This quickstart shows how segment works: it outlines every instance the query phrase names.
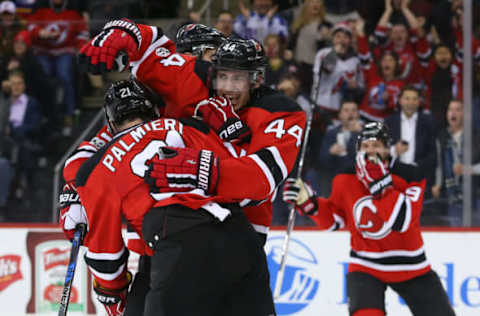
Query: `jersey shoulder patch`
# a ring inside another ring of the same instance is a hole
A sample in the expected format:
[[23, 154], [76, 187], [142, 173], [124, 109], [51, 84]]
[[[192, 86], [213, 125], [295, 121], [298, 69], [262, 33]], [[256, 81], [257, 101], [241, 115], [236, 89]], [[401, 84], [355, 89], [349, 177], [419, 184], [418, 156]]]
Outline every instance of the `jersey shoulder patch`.
[[105, 153], [116, 141], [116, 139], [114, 139], [101, 148], [91, 157], [85, 162], [82, 165], [79, 169], [76, 175], [75, 181], [76, 185], [80, 187], [85, 185], [90, 175], [93, 171]]
[[258, 98], [255, 98], [251, 105], [254, 107], [259, 107], [268, 111], [272, 113], [275, 112], [295, 112], [302, 111], [301, 107], [292, 99], [274, 90], [266, 88], [268, 89], [262, 89]]

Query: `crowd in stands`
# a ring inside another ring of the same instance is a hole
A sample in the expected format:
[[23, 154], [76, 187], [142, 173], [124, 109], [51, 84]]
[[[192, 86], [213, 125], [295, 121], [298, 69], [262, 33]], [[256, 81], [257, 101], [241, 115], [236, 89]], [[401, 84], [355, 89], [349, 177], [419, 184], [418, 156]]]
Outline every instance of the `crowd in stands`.
[[[303, 1], [268, 0], [234, 1], [235, 7], [215, 12], [211, 25], [228, 37], [255, 38], [263, 43], [268, 62], [264, 82], [296, 100], [313, 120], [304, 176], [322, 196], [328, 195], [332, 178], [354, 162], [356, 136], [366, 121], [384, 121], [390, 129], [392, 139], [391, 156], [404, 162], [418, 164], [427, 174], [425, 209], [434, 219], [425, 218], [425, 224], [462, 225], [462, 176], [467, 173], [473, 174], [473, 200], [474, 224], [480, 225], [480, 151], [479, 147], [480, 107], [480, 68], [479, 23], [473, 23], [474, 91], [473, 108], [473, 138], [472, 169], [463, 166], [463, 95], [462, 91], [463, 59], [463, 0], [307, 0]], [[51, 144], [68, 137], [85, 126], [74, 122], [82, 105], [79, 97], [85, 91], [102, 90], [105, 78], [79, 72], [74, 59], [79, 48], [109, 20], [122, 17], [154, 18], [177, 17], [179, 6], [176, 1], [117, 1], [30, 0], [0, 2], [0, 79], [2, 83], [0, 97], [0, 174], [5, 175], [0, 181], [0, 216], [8, 200], [22, 198], [30, 189], [37, 168], [50, 164]], [[171, 34], [186, 23], [205, 23], [200, 12], [190, 11], [182, 21], [172, 26]], [[286, 206], [277, 198], [273, 225], [284, 225], [288, 214]], [[474, 21], [478, 21], [480, 6], [474, 2]], [[300, 218], [299, 225], [311, 225], [308, 219]]]

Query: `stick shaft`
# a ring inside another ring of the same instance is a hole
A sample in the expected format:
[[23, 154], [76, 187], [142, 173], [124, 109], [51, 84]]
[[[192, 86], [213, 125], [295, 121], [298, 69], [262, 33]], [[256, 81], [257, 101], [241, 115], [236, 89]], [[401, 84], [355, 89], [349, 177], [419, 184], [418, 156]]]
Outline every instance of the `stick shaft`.
[[[279, 268], [275, 285], [274, 294], [274, 299], [277, 299], [280, 295], [281, 288], [283, 283], [283, 279], [286, 265], [286, 261], [290, 240], [290, 236], [295, 224], [295, 209], [294, 205], [289, 205], [289, 215], [286, 234], [282, 246], [282, 254]], [[297, 172], [297, 178], [301, 177], [307, 146], [308, 141], [310, 133], [312, 120], [313, 116], [313, 103], [310, 117], [307, 118], [307, 122], [303, 141], [300, 153]]]
[[64, 286], [60, 302], [60, 306], [58, 316], [66, 316], [68, 308], [73, 281], [76, 267], [78, 259], [79, 250], [86, 232], [86, 224], [78, 224], [72, 242], [72, 246], [71, 250], [69, 263], [67, 269]]

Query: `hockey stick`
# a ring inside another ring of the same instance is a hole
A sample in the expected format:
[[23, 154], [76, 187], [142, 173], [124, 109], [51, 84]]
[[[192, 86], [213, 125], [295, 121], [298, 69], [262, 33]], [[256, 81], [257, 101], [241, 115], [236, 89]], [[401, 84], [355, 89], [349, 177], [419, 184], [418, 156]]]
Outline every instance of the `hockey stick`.
[[78, 258], [78, 254], [84, 238], [86, 233], [87, 228], [86, 224], [78, 224], [76, 228], [72, 242], [72, 246], [71, 251], [70, 258], [65, 279], [64, 287], [63, 289], [58, 316], [66, 316], [70, 297], [73, 280]]
[[[286, 259], [288, 254], [288, 250], [290, 241], [290, 236], [294, 226], [295, 222], [295, 216], [296, 214], [294, 205], [289, 204], [289, 215], [286, 233], [282, 246], [282, 254], [280, 263], [280, 267], [278, 271], [274, 292], [274, 299], [278, 299], [280, 295], [281, 288], [283, 283], [284, 274], [286, 265]], [[305, 155], [307, 148], [308, 138], [309, 138], [314, 111], [315, 104], [312, 101], [311, 106], [311, 111], [310, 115], [307, 119], [306, 125], [305, 132], [299, 157], [297, 173], [297, 179], [301, 177]]]

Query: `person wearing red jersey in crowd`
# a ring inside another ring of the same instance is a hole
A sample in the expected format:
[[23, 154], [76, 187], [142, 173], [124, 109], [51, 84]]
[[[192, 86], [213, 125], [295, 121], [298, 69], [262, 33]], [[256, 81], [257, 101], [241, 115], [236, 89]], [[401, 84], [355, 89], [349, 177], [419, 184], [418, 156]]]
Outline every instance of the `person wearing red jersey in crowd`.
[[[297, 157], [302, 139], [306, 118], [305, 112], [294, 102], [280, 93], [262, 85], [265, 67], [263, 47], [257, 41], [228, 39], [218, 48], [213, 64], [216, 70], [209, 73], [210, 66], [200, 64], [197, 58], [177, 53], [173, 44], [158, 27], [137, 24], [125, 19], [108, 22], [105, 26], [104, 30], [81, 49], [81, 62], [88, 65], [89, 72], [100, 73], [114, 69], [115, 65], [131, 66], [131, 72], [137, 79], [163, 98], [166, 104], [165, 117], [188, 117], [192, 115], [196, 104], [210, 96], [218, 95], [229, 98], [241, 120], [251, 129], [252, 134], [251, 141], [231, 149], [238, 155], [251, 155], [251, 159], [245, 160], [258, 166], [268, 183], [272, 197], [279, 185], [292, 170]], [[269, 198], [260, 205], [254, 205], [263, 201], [243, 201], [242, 205], [250, 221], [265, 240], [272, 218], [272, 203]], [[128, 62], [117, 57], [121, 51], [128, 55]]]
[[66, 8], [67, 4], [67, 0], [52, 0], [49, 7], [40, 8], [29, 16], [29, 30], [31, 34], [32, 44], [33, 49], [47, 76], [52, 77], [54, 76], [58, 78], [64, 90], [64, 102], [65, 106], [64, 115], [64, 127], [63, 134], [68, 137], [71, 133], [73, 115], [76, 108], [75, 73], [73, 65], [75, 55], [80, 47], [85, 44], [89, 37], [86, 22], [79, 12]]
[[381, 121], [395, 110], [400, 92], [405, 82], [399, 78], [401, 70], [398, 55], [393, 51], [385, 51], [379, 59], [378, 66], [375, 62], [369, 50], [368, 41], [364, 32], [364, 20], [358, 19], [356, 25], [358, 52], [360, 58], [365, 80], [366, 90], [360, 109], [361, 116], [367, 120], [372, 121]]
[[[456, 61], [463, 69], [463, 30], [464, 26], [463, 24], [464, 20], [463, 13], [464, 10], [463, 5], [463, 1], [459, 0], [453, 0], [452, 3], [452, 10], [453, 14], [452, 21], [453, 31], [455, 39], [455, 55]], [[480, 65], [480, 41], [476, 38], [472, 36], [472, 51], [473, 59], [475, 64]]]
[[[425, 181], [421, 170], [414, 166], [391, 160], [388, 155], [390, 140], [387, 128], [383, 123], [372, 122], [365, 125], [358, 138], [355, 169], [348, 173], [339, 174], [334, 178], [329, 198], [317, 197], [308, 184], [299, 179], [288, 179], [283, 194], [284, 201], [294, 204], [297, 211], [310, 217], [321, 229], [334, 230], [345, 227], [350, 231], [351, 239], [350, 260], [347, 277], [347, 290], [350, 316], [385, 316], [385, 292], [388, 287], [397, 292], [405, 301], [414, 316], [434, 315], [455, 315], [447, 295], [438, 276], [431, 268], [425, 253], [419, 222], [425, 186]], [[345, 195], [345, 188], [349, 189]]]
[[[400, 72], [399, 78], [406, 80], [411, 84], [416, 85], [420, 85], [422, 79], [419, 64], [419, 57], [425, 56], [425, 54], [417, 54], [417, 47], [419, 34], [420, 22], [410, 10], [408, 7], [410, 0], [401, 0], [399, 10], [400, 16], [393, 16], [394, 10], [392, 6], [392, 0], [385, 0], [385, 10], [378, 23], [374, 33], [378, 43], [373, 52], [376, 59], [380, 58], [386, 51], [393, 51], [399, 56]], [[408, 26], [404, 23], [405, 19]]]
[[[88, 229], [84, 244], [88, 248], [85, 259], [94, 277], [94, 288], [98, 298], [105, 306], [109, 315], [123, 315], [127, 290], [131, 277], [126, 267], [128, 255], [121, 233], [121, 219], [123, 215], [144, 243], [148, 254], [152, 256], [151, 269], [151, 287], [146, 297], [144, 315], [275, 315], [269, 283], [267, 266], [261, 242], [238, 205], [233, 203], [240, 196], [254, 199], [269, 195], [269, 189], [262, 179], [263, 175], [248, 163], [238, 164], [217, 134], [217, 127], [209, 128], [204, 122], [223, 122], [218, 112], [235, 119], [232, 106], [223, 98], [210, 99], [198, 105], [195, 111], [197, 115], [203, 115], [203, 122], [193, 119], [177, 120], [157, 117], [155, 107], [144, 97], [141, 88], [133, 81], [121, 81], [113, 84], [106, 93], [105, 113], [114, 138], [87, 161], [83, 163], [76, 176], [76, 186], [83, 205]], [[157, 173], [165, 175], [167, 189], [152, 193], [143, 177]], [[231, 176], [243, 182], [257, 178], [257, 186], [231, 188], [224, 181], [231, 181]], [[147, 167], [148, 161], [165, 159], [170, 158], [171, 164], [163, 170]]]

